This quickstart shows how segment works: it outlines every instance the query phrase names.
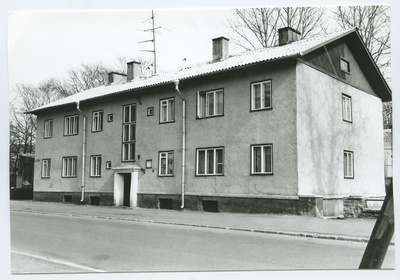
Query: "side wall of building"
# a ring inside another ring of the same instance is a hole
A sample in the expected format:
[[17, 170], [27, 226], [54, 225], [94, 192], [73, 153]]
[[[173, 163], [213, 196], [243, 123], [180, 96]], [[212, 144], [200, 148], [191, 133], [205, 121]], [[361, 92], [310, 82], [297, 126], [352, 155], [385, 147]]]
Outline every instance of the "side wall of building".
[[[298, 110], [297, 114], [299, 185], [299, 195], [321, 195], [327, 198], [342, 198], [348, 196], [377, 196], [384, 195], [384, 170], [382, 109], [381, 100], [373, 95], [368, 94], [333, 77], [315, 69], [303, 63], [298, 63], [296, 72], [297, 86], [297, 96]], [[344, 178], [344, 150], [353, 152], [354, 158], [354, 178]], [[351, 97], [352, 111], [352, 122], [343, 121], [342, 111], [342, 93]]]

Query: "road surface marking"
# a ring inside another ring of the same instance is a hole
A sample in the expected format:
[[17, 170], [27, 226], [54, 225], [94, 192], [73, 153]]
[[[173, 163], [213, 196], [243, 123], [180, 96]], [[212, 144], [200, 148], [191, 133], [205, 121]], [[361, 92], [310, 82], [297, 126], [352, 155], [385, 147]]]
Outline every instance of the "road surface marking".
[[45, 261], [68, 266], [77, 268], [91, 271], [96, 272], [107, 272], [102, 270], [101, 270], [89, 267], [83, 266], [76, 264], [68, 262], [57, 260], [45, 257], [34, 255], [27, 253], [22, 252], [13, 250], [11, 250], [11, 252], [17, 254], [34, 258]]

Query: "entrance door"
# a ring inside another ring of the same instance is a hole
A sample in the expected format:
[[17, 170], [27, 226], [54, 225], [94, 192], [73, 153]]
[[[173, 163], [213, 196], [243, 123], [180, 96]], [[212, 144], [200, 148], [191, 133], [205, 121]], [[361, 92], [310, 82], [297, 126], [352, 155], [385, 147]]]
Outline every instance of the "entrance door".
[[123, 201], [123, 206], [131, 207], [130, 206], [131, 187], [131, 173], [126, 173], [123, 175], [124, 179], [124, 184]]

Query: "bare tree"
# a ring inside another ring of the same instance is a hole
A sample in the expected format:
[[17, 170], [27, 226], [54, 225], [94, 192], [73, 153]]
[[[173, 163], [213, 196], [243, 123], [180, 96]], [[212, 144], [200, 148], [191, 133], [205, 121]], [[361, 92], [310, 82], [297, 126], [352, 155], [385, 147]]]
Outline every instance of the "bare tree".
[[391, 39], [390, 38], [390, 6], [349, 6], [343, 7], [339, 6], [334, 12], [334, 17], [342, 29], [357, 28], [366, 46], [383, 74], [388, 81], [390, 78], [390, 67], [391, 63], [390, 50]]
[[[114, 67], [106, 67], [100, 62], [89, 64], [81, 64], [79, 68], [69, 70], [65, 79], [60, 79], [50, 78], [40, 83], [36, 86], [21, 83], [16, 85], [14, 89], [18, 97], [19, 103], [18, 107], [13, 104], [18, 102], [15, 100], [10, 103], [10, 167], [15, 169], [17, 155], [21, 153], [33, 153], [37, 126], [36, 125], [36, 116], [24, 113], [64, 97], [98, 86], [104, 85], [108, 82], [107, 73], [113, 71], [126, 73], [126, 58], [118, 57]], [[146, 68], [151, 64], [149, 60], [138, 57], [136, 61], [142, 62], [142, 75], [144, 75]]]
[[291, 27], [301, 32], [302, 38], [323, 32], [327, 29], [321, 22], [325, 12], [325, 8], [303, 7], [287, 7], [285, 8], [264, 8], [234, 9], [235, 17], [228, 20], [228, 27], [234, 32], [235, 36], [231, 38], [234, 43], [247, 50], [256, 49], [262, 47], [268, 47], [276, 45], [278, 40], [277, 29], [284, 27]]

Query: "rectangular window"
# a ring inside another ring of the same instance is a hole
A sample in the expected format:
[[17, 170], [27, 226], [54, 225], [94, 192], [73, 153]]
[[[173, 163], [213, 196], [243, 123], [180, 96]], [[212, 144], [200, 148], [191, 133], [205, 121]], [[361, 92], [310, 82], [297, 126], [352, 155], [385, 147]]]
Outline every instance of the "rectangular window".
[[62, 177], [76, 177], [77, 175], [77, 157], [64, 157], [62, 163]]
[[136, 109], [135, 104], [130, 104], [132, 105], [127, 105], [123, 107], [123, 120], [122, 143], [122, 161], [134, 161], [135, 157], [135, 138], [136, 116]]
[[224, 106], [223, 101], [223, 90], [221, 89], [217, 90], [205, 92], [199, 92], [197, 101], [198, 107], [198, 113], [197, 111], [198, 118], [203, 118], [215, 116], [223, 115], [223, 110]]
[[352, 151], [344, 151], [344, 178], [354, 178], [354, 155]]
[[43, 159], [42, 162], [42, 170], [41, 174], [42, 178], [49, 178], [50, 176], [51, 164], [51, 160], [49, 159]]
[[95, 177], [101, 176], [101, 156], [95, 155], [97, 156], [91, 156], [90, 165], [90, 176]]
[[349, 62], [342, 58], [340, 58], [340, 69], [345, 72], [348, 73], [350, 73], [350, 64]]
[[103, 112], [101, 111], [96, 111], [92, 113], [92, 132], [96, 132], [104, 130], [103, 129]]
[[170, 152], [159, 152], [159, 176], [173, 176], [174, 166], [174, 155], [172, 151], [168, 151]]
[[162, 123], [173, 122], [174, 120], [175, 109], [174, 98], [172, 98], [168, 99], [160, 100], [160, 123]]
[[272, 144], [264, 144], [262, 145], [252, 145], [251, 148], [251, 174], [273, 174], [273, 153]]
[[223, 165], [224, 161], [223, 156], [223, 148], [207, 148], [203, 149], [197, 149], [196, 175], [223, 175]]
[[78, 134], [78, 123], [79, 117], [78, 115], [75, 115], [71, 116], [65, 117], [64, 122], [64, 135], [74, 135]]
[[342, 95], [342, 116], [343, 120], [348, 122], [352, 122], [352, 100], [350, 96], [343, 94]]
[[271, 80], [267, 80], [267, 81], [258, 82], [254, 83], [251, 84], [251, 111], [267, 109], [271, 109], [272, 107], [272, 87]]
[[49, 120], [45, 120], [44, 125], [44, 138], [51, 138], [53, 133], [53, 120], [51, 119]]

